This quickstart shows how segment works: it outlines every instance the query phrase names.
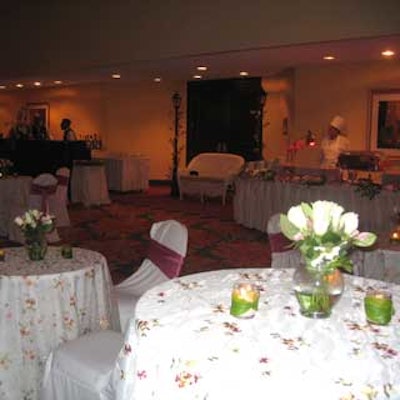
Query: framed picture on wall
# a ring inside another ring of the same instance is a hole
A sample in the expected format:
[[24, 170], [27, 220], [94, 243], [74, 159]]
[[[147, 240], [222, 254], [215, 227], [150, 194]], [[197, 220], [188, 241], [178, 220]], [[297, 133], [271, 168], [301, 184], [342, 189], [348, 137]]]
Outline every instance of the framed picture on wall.
[[27, 111], [28, 116], [27, 114], [28, 121], [30, 125], [34, 125], [33, 124], [35, 118], [40, 118], [42, 121], [44, 126], [45, 126], [48, 132], [49, 128], [49, 117], [50, 107], [48, 103], [29, 103], [26, 105]]
[[369, 148], [373, 151], [379, 151], [385, 154], [385, 155], [400, 156], [400, 89], [393, 89], [391, 90], [377, 90], [371, 92], [370, 127]]

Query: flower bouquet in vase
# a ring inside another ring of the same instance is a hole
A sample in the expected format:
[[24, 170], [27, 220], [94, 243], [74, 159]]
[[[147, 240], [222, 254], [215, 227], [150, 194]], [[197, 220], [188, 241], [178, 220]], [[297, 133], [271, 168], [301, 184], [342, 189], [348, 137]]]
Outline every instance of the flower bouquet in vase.
[[330, 316], [333, 307], [340, 297], [344, 289], [344, 280], [339, 268], [352, 273], [353, 266], [348, 254], [349, 250], [354, 246], [363, 247], [370, 247], [376, 240], [376, 234], [369, 232], [359, 232], [358, 227], [358, 215], [353, 212], [345, 212], [343, 207], [333, 202], [327, 201], [317, 201], [312, 203], [304, 203], [290, 208], [287, 214], [281, 214], [280, 221], [282, 233], [288, 238], [293, 241], [294, 245], [302, 253], [303, 262], [295, 272], [294, 277], [294, 290], [300, 306], [300, 311], [303, 316], [314, 318], [325, 318]]
[[25, 245], [29, 258], [34, 261], [41, 260], [43, 259], [47, 251], [47, 245], [46, 234], [51, 232], [54, 228], [54, 216], [42, 212], [35, 209], [26, 211], [22, 216], [16, 217], [14, 221], [18, 227], [22, 230], [25, 240]]

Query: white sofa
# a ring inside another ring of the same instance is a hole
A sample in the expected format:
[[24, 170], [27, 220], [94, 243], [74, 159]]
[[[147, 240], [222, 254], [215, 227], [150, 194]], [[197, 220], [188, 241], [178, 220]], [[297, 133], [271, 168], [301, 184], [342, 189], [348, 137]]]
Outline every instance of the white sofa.
[[192, 159], [186, 168], [178, 171], [178, 181], [181, 200], [185, 194], [190, 195], [199, 195], [203, 203], [205, 197], [222, 197], [222, 204], [225, 204], [227, 191], [230, 185], [232, 185], [235, 178], [240, 172], [244, 166], [245, 162], [243, 157], [235, 154], [227, 153], [200, 153]]

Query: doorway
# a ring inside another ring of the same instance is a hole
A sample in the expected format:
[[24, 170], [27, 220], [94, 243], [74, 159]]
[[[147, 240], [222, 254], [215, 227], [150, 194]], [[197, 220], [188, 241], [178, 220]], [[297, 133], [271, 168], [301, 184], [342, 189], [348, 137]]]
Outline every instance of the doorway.
[[186, 151], [187, 157], [187, 163], [196, 155], [203, 152], [227, 152], [241, 155], [248, 161], [262, 159], [262, 122], [263, 115], [262, 111], [266, 96], [261, 84], [261, 78], [246, 78], [200, 81], [187, 82], [187, 147]]

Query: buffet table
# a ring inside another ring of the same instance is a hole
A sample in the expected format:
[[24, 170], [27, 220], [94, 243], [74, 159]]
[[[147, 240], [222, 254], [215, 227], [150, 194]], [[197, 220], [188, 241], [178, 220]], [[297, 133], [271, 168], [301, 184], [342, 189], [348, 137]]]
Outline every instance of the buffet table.
[[[314, 320], [301, 316], [292, 289], [293, 269], [239, 269], [235, 270], [222, 270], [191, 275], [169, 281], [150, 290], [139, 300], [136, 310], [137, 342], [130, 344], [133, 350], [131, 356], [136, 358], [136, 377], [133, 400], [189, 399], [205, 399], [210, 400], [260, 398], [268, 394], [279, 399], [337, 400], [342, 399], [400, 399], [400, 316], [400, 286], [345, 274], [345, 292], [328, 319]], [[229, 314], [232, 284], [239, 279], [255, 280], [261, 289], [259, 310], [253, 319], [237, 319]], [[363, 307], [364, 296], [368, 287], [389, 289], [393, 296], [396, 313], [388, 326], [379, 327], [367, 324]]]
[[73, 259], [62, 259], [60, 248], [50, 246], [44, 261], [29, 261], [24, 247], [5, 249], [5, 261], [0, 261], [0, 396], [1, 400], [15, 400], [20, 399], [39, 400], [39, 390], [46, 360], [51, 350], [61, 343], [89, 332], [109, 328], [120, 329], [118, 309], [111, 296], [112, 284], [106, 260], [100, 253], [79, 248], [73, 248]]
[[360, 229], [367, 231], [380, 232], [386, 231], [391, 224], [395, 206], [400, 207], [400, 193], [384, 190], [372, 199], [362, 196], [355, 191], [356, 187], [349, 184], [331, 183], [318, 186], [311, 186], [295, 183], [275, 181], [267, 181], [258, 178], [240, 177], [235, 180], [234, 213], [234, 218], [236, 222], [249, 228], [253, 228], [266, 232], [269, 218], [276, 213], [287, 213], [288, 209], [303, 202], [312, 202], [318, 200], [327, 200], [335, 202], [343, 206], [346, 211], [351, 211], [359, 213]]

